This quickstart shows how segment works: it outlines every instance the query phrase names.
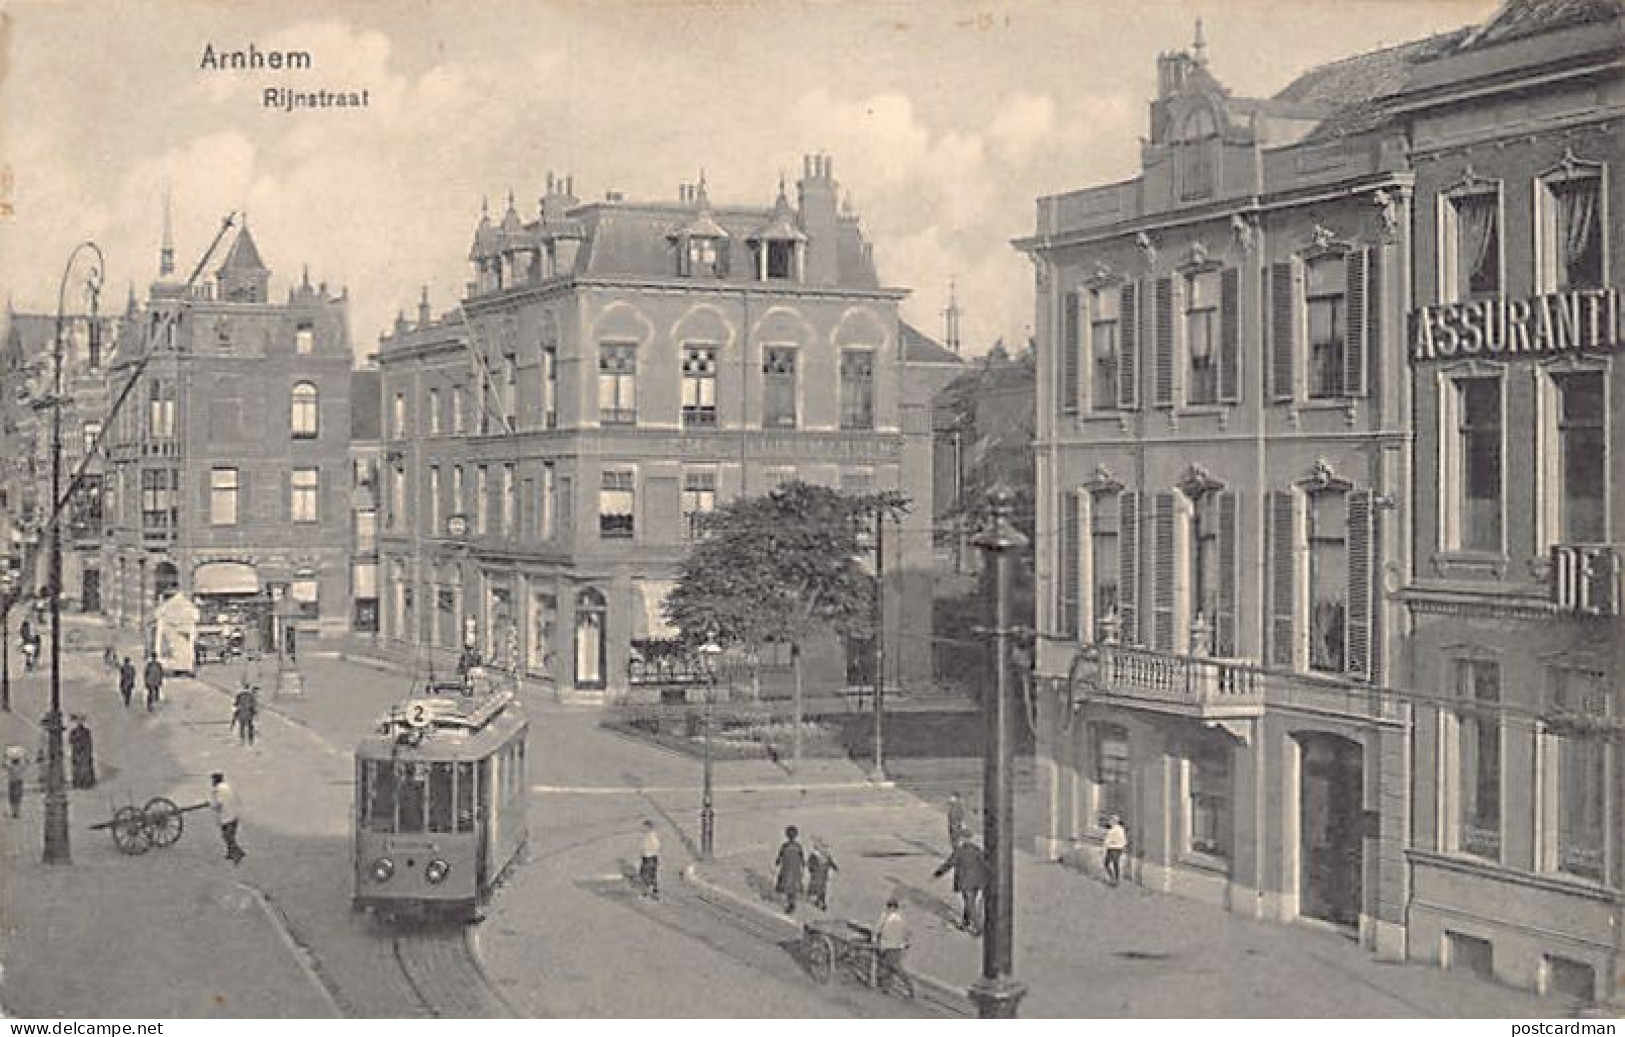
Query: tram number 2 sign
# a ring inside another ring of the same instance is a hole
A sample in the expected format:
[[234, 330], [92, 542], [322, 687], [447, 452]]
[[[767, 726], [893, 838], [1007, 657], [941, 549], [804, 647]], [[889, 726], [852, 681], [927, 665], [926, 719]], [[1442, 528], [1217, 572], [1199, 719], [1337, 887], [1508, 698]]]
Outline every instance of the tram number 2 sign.
[[407, 725], [415, 729], [422, 729], [428, 727], [434, 720], [434, 711], [430, 704], [423, 700], [413, 700], [406, 703], [405, 718]]

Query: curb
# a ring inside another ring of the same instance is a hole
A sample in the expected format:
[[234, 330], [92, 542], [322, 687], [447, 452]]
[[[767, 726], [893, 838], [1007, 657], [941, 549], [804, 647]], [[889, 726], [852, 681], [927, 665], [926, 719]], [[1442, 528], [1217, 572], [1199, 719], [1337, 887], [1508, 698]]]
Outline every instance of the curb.
[[[695, 888], [702, 899], [717, 899], [725, 901], [735, 910], [742, 910], [790, 936], [798, 935], [803, 931], [802, 926], [751, 900], [700, 876], [697, 864], [691, 863], [682, 868], [681, 875], [684, 881]], [[962, 1016], [975, 1016], [975, 1009], [964, 990], [948, 982], [910, 968], [909, 974], [923, 993], [929, 992], [928, 1000]]]
[[336, 1019], [353, 1018], [352, 1013], [346, 1012], [341, 1006], [337, 995], [323, 977], [314, 954], [294, 936], [285, 916], [274, 906], [269, 897], [256, 887], [238, 880], [236, 885], [251, 896], [272, 928], [278, 935], [311, 985], [318, 991]]

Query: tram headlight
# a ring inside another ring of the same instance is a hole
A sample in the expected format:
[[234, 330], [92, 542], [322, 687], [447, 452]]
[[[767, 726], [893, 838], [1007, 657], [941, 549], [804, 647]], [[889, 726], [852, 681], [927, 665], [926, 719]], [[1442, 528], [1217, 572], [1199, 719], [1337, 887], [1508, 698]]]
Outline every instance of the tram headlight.
[[425, 870], [425, 878], [431, 884], [438, 884], [444, 881], [450, 870], [449, 862], [437, 858], [430, 861]]
[[380, 857], [373, 862], [371, 868], [371, 874], [375, 882], [386, 882], [393, 876], [395, 869], [394, 861], [386, 857]]

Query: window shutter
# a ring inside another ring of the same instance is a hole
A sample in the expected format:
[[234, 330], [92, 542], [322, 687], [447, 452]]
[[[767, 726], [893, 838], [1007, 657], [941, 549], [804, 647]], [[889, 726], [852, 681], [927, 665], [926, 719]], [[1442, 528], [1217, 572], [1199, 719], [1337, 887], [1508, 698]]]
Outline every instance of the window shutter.
[[1069, 638], [1077, 637], [1079, 624], [1080, 552], [1080, 502], [1077, 492], [1069, 492], [1064, 495], [1058, 572], [1060, 576], [1058, 620], [1061, 634]]
[[1219, 491], [1216, 498], [1218, 526], [1218, 583], [1214, 618], [1214, 655], [1227, 658], [1236, 656], [1238, 517], [1238, 501], [1234, 491]]
[[1374, 579], [1377, 568], [1373, 497], [1369, 490], [1356, 490], [1347, 494], [1348, 597], [1345, 627], [1345, 666], [1348, 674], [1369, 679], [1375, 675], [1373, 660]]
[[1069, 291], [1063, 298], [1060, 341], [1060, 411], [1064, 414], [1074, 414], [1078, 412], [1080, 346], [1079, 293]]
[[1173, 377], [1174, 373], [1173, 340], [1173, 293], [1172, 278], [1156, 278], [1154, 289], [1154, 402], [1156, 406], [1171, 406], [1173, 402]]
[[1293, 494], [1289, 491], [1268, 491], [1267, 496], [1270, 554], [1270, 662], [1277, 666], [1296, 667], [1295, 618], [1296, 594], [1296, 508]]
[[1294, 397], [1295, 333], [1295, 319], [1296, 315], [1293, 265], [1290, 261], [1271, 264], [1270, 290], [1271, 304], [1271, 386], [1272, 398], [1277, 401], [1291, 401]]
[[1152, 497], [1152, 563], [1153, 647], [1162, 651], [1172, 651], [1175, 643], [1175, 533], [1176, 503], [1172, 491], [1158, 491]]
[[1239, 365], [1239, 270], [1233, 267], [1222, 270], [1220, 281], [1220, 334], [1217, 376], [1217, 390], [1220, 403], [1234, 403], [1238, 401]]
[[1349, 396], [1365, 396], [1369, 329], [1371, 325], [1370, 296], [1368, 290], [1369, 250], [1358, 250], [1348, 255], [1346, 265], [1346, 280], [1347, 340], [1345, 344], [1343, 380], [1345, 394]]
[[1141, 496], [1140, 491], [1125, 491], [1120, 495], [1119, 504], [1120, 533], [1119, 582], [1118, 592], [1120, 641], [1124, 644], [1139, 643], [1138, 626], [1139, 507]]
[[1139, 404], [1138, 360], [1139, 332], [1138, 283], [1130, 282], [1123, 285], [1120, 290], [1119, 329], [1120, 352], [1118, 378], [1118, 406], [1123, 409], [1136, 409]]

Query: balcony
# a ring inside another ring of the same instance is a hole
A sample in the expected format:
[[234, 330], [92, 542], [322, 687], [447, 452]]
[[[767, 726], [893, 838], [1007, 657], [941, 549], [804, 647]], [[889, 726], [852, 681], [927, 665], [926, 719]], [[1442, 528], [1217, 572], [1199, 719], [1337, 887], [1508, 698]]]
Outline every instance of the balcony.
[[1125, 701], [1148, 709], [1204, 719], [1254, 718], [1263, 715], [1265, 689], [1261, 671], [1250, 664], [1235, 661], [1170, 654], [1142, 648], [1103, 644], [1099, 649], [1098, 676], [1095, 681], [1103, 698]]

